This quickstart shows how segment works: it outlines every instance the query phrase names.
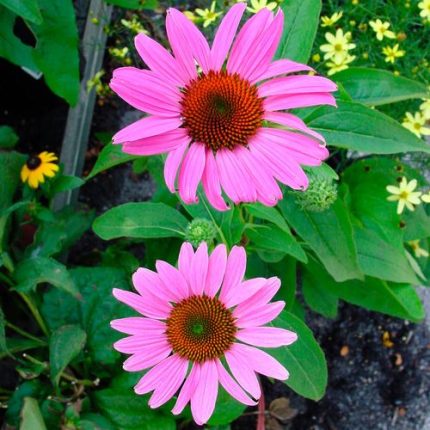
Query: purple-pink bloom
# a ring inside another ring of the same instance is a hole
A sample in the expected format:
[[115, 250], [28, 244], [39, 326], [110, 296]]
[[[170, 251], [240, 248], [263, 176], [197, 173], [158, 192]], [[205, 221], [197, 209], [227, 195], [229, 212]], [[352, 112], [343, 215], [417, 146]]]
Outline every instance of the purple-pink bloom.
[[264, 326], [279, 315], [286, 304], [282, 301], [269, 303], [280, 287], [280, 280], [275, 277], [269, 279], [259, 278], [244, 280], [246, 265], [246, 254], [243, 247], [234, 246], [228, 256], [225, 245], [218, 245], [209, 256], [206, 243], [202, 243], [195, 252], [190, 243], [184, 243], [179, 254], [178, 269], [164, 261], [156, 261], [156, 272], [143, 268], [138, 269], [133, 276], [133, 283], [137, 293], [114, 289], [113, 293], [116, 298], [140, 313], [143, 317], [131, 317], [111, 321], [112, 328], [129, 335], [114, 344], [115, 349], [131, 356], [123, 363], [124, 370], [134, 372], [149, 369], [133, 389], [138, 395], [153, 392], [149, 400], [150, 408], [158, 408], [179, 392], [172, 413], [179, 414], [190, 401], [193, 419], [201, 425], [207, 422], [214, 410], [217, 397], [219, 384], [234, 398], [247, 405], [255, 405], [261, 394], [257, 373], [282, 380], [289, 378], [288, 370], [270, 355], [256, 347], [272, 348], [292, 344], [298, 338], [295, 333], [284, 329]]
[[117, 94], [131, 105], [149, 115], [126, 127], [115, 135], [113, 142], [123, 144], [123, 152], [145, 156], [168, 152], [164, 170], [165, 182], [172, 193], [177, 189], [182, 200], [188, 204], [198, 202], [196, 192], [200, 182], [210, 203], [218, 210], [228, 210], [222, 191], [235, 203], [257, 201], [273, 207], [282, 196], [278, 181], [294, 189], [307, 189], [308, 179], [301, 166], [318, 166], [328, 155], [323, 136], [307, 127], [300, 118], [283, 110], [320, 105], [335, 105], [335, 100], [331, 93], [336, 90], [336, 84], [323, 77], [296, 73], [312, 71], [309, 66], [284, 59], [272, 61], [282, 35], [284, 18], [281, 9], [275, 15], [267, 9], [262, 10], [247, 21], [235, 36], [246, 4], [238, 3], [231, 8], [219, 26], [211, 48], [197, 27], [178, 10], [172, 8], [167, 11], [166, 28], [173, 55], [158, 43], [144, 34], [139, 34], [135, 40], [136, 48], [149, 70], [126, 67], [115, 70], [110, 86]]

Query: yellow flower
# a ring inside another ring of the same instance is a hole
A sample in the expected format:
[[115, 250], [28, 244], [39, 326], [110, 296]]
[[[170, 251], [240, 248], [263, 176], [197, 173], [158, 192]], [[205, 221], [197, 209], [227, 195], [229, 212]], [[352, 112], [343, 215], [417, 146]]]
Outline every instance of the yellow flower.
[[430, 191], [428, 192], [427, 193], [422, 195], [421, 197], [422, 201], [426, 203], [430, 203]]
[[251, 4], [252, 7], [247, 7], [248, 11], [255, 14], [261, 10], [265, 8], [270, 9], [268, 10], [273, 10], [277, 7], [277, 3], [275, 2], [266, 2], [269, 0], [250, 0]]
[[321, 61], [321, 57], [319, 53], [317, 53], [312, 56], [312, 61], [317, 62]]
[[130, 30], [134, 33], [136, 34], [141, 33], [148, 34], [148, 32], [142, 25], [138, 20], [138, 17], [135, 15], [133, 15], [131, 20], [121, 19], [121, 24], [126, 28]]
[[191, 11], [185, 11], [183, 12], [187, 17], [188, 19], [195, 23], [201, 20], [196, 14]]
[[390, 24], [389, 22], [383, 22], [379, 19], [375, 20], [377, 21], [370, 21], [369, 24], [375, 32], [376, 34], [376, 38], [380, 41], [382, 41], [384, 37], [391, 39], [395, 39], [396, 37], [395, 33], [389, 30]]
[[110, 55], [114, 58], [118, 60], [124, 60], [128, 55], [129, 51], [128, 47], [119, 48], [115, 47], [109, 47], [108, 50]]
[[30, 156], [27, 161], [23, 166], [21, 170], [21, 180], [23, 183], [28, 182], [29, 187], [36, 189], [40, 183], [44, 183], [46, 177], [50, 178], [55, 176], [55, 173], [59, 170], [59, 166], [55, 162], [59, 158], [53, 153], [44, 151], [39, 154], [35, 156]]
[[215, 12], [216, 3], [214, 0], [211, 4], [211, 5], [210, 9], [207, 8], [203, 10], [199, 8], [195, 9], [195, 13], [200, 16], [203, 20], [203, 27], [207, 28], [210, 24], [214, 23], [221, 14], [221, 12]]
[[415, 205], [419, 205], [421, 202], [420, 197], [422, 193], [420, 192], [414, 191], [417, 186], [417, 181], [418, 180], [414, 179], [409, 182], [407, 181], [406, 177], [403, 177], [398, 187], [390, 185], [385, 188], [391, 194], [386, 200], [393, 201], [398, 201], [397, 214], [401, 214], [405, 207], [411, 211], [415, 210]]
[[348, 32], [344, 34], [342, 29], [338, 29], [335, 35], [328, 33], [325, 34], [325, 37], [328, 43], [320, 46], [320, 51], [325, 52], [324, 59], [329, 59], [339, 64], [347, 55], [349, 50], [353, 49], [357, 46], [354, 44], [349, 42], [351, 38], [351, 34], [352, 33]]
[[405, 114], [405, 118], [402, 125], [413, 133], [418, 137], [420, 137], [423, 135], [430, 135], [430, 127], [425, 127], [426, 119], [422, 113], [417, 112], [413, 115], [408, 112]]
[[427, 120], [429, 120], [430, 118], [430, 98], [426, 99], [423, 99], [423, 103], [420, 106], [420, 110], [421, 112], [423, 117]]
[[419, 258], [422, 257], [428, 257], [429, 255], [428, 251], [420, 247], [420, 241], [418, 240], [412, 240], [407, 242], [408, 244], [412, 249], [414, 251], [415, 257]]
[[351, 4], [352, 3], [354, 5], [358, 5], [359, 4], [359, 0], [352, 0]]
[[394, 63], [397, 57], [398, 58], [402, 57], [405, 55], [405, 51], [400, 49], [399, 48], [399, 44], [395, 44], [393, 47], [387, 46], [382, 49], [382, 51], [386, 58], [385, 59], [386, 62]]
[[430, 0], [424, 0], [419, 3], [418, 2], [418, 7], [421, 9], [420, 16], [430, 22]]
[[333, 25], [343, 16], [343, 12], [342, 11], [340, 12], [335, 12], [331, 17], [325, 16], [321, 17], [321, 23], [322, 21], [321, 27], [328, 27]]
[[355, 60], [356, 56], [350, 55], [348, 54], [338, 62], [334, 61], [335, 60], [326, 63], [326, 65], [329, 69], [327, 73], [330, 76], [338, 72], [339, 72], [348, 68], [350, 63], [354, 60]]

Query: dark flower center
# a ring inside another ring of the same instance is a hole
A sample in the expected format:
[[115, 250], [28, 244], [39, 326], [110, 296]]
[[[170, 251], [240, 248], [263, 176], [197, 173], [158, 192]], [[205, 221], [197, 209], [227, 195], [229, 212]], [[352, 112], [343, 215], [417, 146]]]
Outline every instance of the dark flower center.
[[38, 156], [32, 155], [34, 156], [30, 156], [27, 161], [26, 164], [29, 170], [34, 170], [38, 168], [41, 165], [42, 161]]

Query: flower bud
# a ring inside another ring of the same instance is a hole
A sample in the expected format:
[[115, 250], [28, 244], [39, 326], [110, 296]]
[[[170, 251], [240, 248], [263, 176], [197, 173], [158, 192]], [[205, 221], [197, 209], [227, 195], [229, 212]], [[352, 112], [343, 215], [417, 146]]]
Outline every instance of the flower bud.
[[186, 240], [191, 243], [196, 248], [201, 242], [205, 242], [209, 245], [215, 239], [216, 235], [216, 229], [214, 223], [206, 219], [202, 218], [196, 218], [189, 223], [186, 230]]
[[326, 210], [334, 203], [337, 198], [337, 187], [333, 180], [319, 177], [310, 178], [308, 190], [300, 193], [296, 193], [296, 200], [303, 210], [307, 210], [311, 212], [321, 212]]

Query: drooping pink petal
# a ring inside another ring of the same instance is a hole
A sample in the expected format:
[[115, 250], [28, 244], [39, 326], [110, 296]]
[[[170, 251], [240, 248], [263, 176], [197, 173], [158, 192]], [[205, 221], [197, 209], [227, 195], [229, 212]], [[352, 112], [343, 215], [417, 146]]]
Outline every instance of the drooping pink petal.
[[261, 390], [259, 382], [255, 373], [252, 368], [248, 364], [246, 358], [244, 358], [242, 354], [238, 353], [234, 347], [236, 345], [234, 344], [225, 354], [225, 358], [232, 373], [235, 378], [239, 383], [253, 398], [258, 399], [261, 394]]
[[211, 360], [200, 364], [200, 372], [199, 379], [191, 398], [191, 409], [194, 420], [197, 424], [202, 425], [206, 423], [212, 414], [214, 410], [218, 392], [218, 373], [215, 361]]
[[199, 246], [196, 252], [193, 257], [189, 274], [189, 280], [192, 293], [196, 295], [202, 295], [205, 286], [208, 269], [208, 251], [206, 242], [202, 242]]
[[323, 144], [325, 144], [325, 140], [323, 136], [311, 129], [298, 117], [292, 114], [287, 113], [283, 112], [264, 112], [264, 118], [265, 120], [286, 126], [292, 129], [296, 129], [314, 137], [319, 140]]
[[201, 179], [205, 165], [206, 156], [205, 155], [205, 149], [204, 145], [197, 143], [193, 143], [185, 156], [180, 170], [178, 182], [179, 186], [179, 195], [186, 204], [197, 203], [198, 200], [196, 194], [198, 185]]
[[214, 71], [220, 71], [228, 54], [239, 24], [246, 7], [245, 3], [240, 2], [231, 7], [223, 19], [216, 33], [211, 50], [211, 64]]
[[145, 316], [152, 318], [159, 319], [166, 319], [171, 310], [171, 306], [168, 302], [151, 298], [143, 298], [139, 295], [131, 292], [118, 289], [114, 287], [113, 294], [116, 299], [120, 301], [134, 309], [138, 312]]
[[243, 26], [237, 36], [233, 44], [230, 55], [227, 62], [227, 71], [230, 73], [240, 73], [244, 61], [249, 55], [256, 43], [263, 34], [265, 34], [265, 30], [270, 24], [272, 20], [272, 14], [268, 9], [264, 8], [247, 21]]
[[253, 327], [251, 328], [246, 328], [239, 330], [236, 334], [237, 339], [248, 344], [260, 347], [278, 347], [294, 343], [297, 339], [297, 334], [288, 330], [272, 327]]
[[[281, 301], [273, 303], [257, 306], [248, 310], [240, 315], [237, 319], [236, 324], [238, 328], [257, 327], [268, 323], [275, 319], [281, 312], [285, 306], [285, 302]], [[236, 317], [235, 310], [232, 316]]]
[[175, 365], [170, 368], [168, 372], [163, 375], [163, 384], [158, 384], [148, 402], [149, 406], [152, 408], [157, 408], [164, 404], [171, 399], [178, 390], [183, 382], [187, 372], [188, 366], [188, 361], [184, 359], [180, 358]]
[[135, 394], [145, 394], [152, 391], [158, 387], [166, 383], [166, 381], [170, 375], [171, 375], [183, 366], [186, 361], [178, 355], [174, 354], [162, 361], [147, 372], [139, 381], [134, 388]]
[[155, 296], [162, 300], [169, 301], [173, 301], [173, 297], [169, 290], [165, 287], [160, 278], [158, 274], [146, 268], [139, 268], [133, 275], [132, 279], [134, 287], [139, 293], [142, 297], [151, 296], [149, 297]]
[[309, 93], [307, 94], [279, 95], [275, 96], [270, 96], [265, 99], [264, 98], [263, 107], [265, 111], [274, 111], [313, 106], [322, 105], [327, 105], [336, 106], [336, 102], [335, 98], [331, 94], [323, 93]]
[[157, 333], [161, 334], [165, 332], [166, 328], [165, 323], [155, 319], [140, 317], [128, 317], [114, 320], [110, 322], [111, 327], [116, 330], [130, 335], [141, 334], [148, 332], [151, 333]]
[[115, 70], [110, 85], [111, 89], [130, 105], [144, 112], [163, 117], [175, 117], [179, 115], [180, 111], [180, 104], [181, 96], [178, 88], [162, 81], [151, 71], [138, 69], [134, 67], [123, 67]]
[[269, 80], [261, 84], [258, 88], [259, 97], [264, 97], [282, 95], [316, 93], [333, 92], [337, 90], [337, 86], [329, 79], [319, 76], [299, 75], [301, 76], [294, 76], [282, 77]]
[[189, 40], [183, 31], [179, 15], [182, 13], [170, 7], [167, 11], [166, 26], [167, 35], [176, 60], [182, 65], [186, 73], [188, 80], [184, 83], [187, 84], [190, 80], [198, 78], [191, 45]]
[[134, 372], [140, 371], [154, 366], [169, 356], [172, 350], [171, 345], [167, 342], [164, 344], [158, 344], [149, 346], [141, 349], [129, 357], [123, 364], [123, 368], [125, 371]]
[[263, 375], [281, 380], [286, 380], [289, 375], [288, 371], [275, 359], [273, 357], [261, 350], [244, 344], [234, 343], [229, 352], [234, 354], [239, 360], [246, 361], [247, 365], [254, 371]]
[[113, 137], [113, 143], [115, 144], [134, 141], [165, 133], [178, 128], [182, 125], [182, 121], [179, 116], [172, 118], [167, 118], [152, 116], [145, 117], [127, 126], [118, 132]]
[[224, 211], [229, 209], [222, 196], [222, 192], [219, 177], [218, 170], [214, 156], [212, 150], [206, 148], [206, 162], [202, 177], [202, 185], [208, 200], [214, 208], [220, 211]]
[[162, 349], [169, 347], [169, 343], [168, 342], [165, 334], [151, 333], [153, 334], [139, 335], [135, 335], [129, 336], [118, 341], [114, 343], [113, 347], [118, 351], [123, 353], [130, 354], [140, 353], [151, 354], [153, 350]]
[[281, 60], [276, 60], [271, 63], [265, 73], [250, 82], [254, 84], [259, 81], [271, 78], [276, 76], [293, 73], [304, 71], [312, 71], [313, 69], [309, 66], [286, 59], [279, 59]]
[[239, 246], [233, 246], [228, 257], [226, 267], [224, 278], [221, 291], [219, 296], [221, 301], [230, 294], [230, 290], [231, 290], [238, 286], [241, 282], [245, 274], [246, 268], [246, 252], [244, 248]]
[[178, 260], [178, 268], [186, 280], [190, 279], [189, 278], [189, 274], [191, 267], [191, 262], [193, 258], [194, 254], [193, 248], [191, 244], [188, 242], [184, 242], [181, 247]]
[[156, 260], [156, 268], [160, 278], [166, 289], [168, 289], [174, 300], [178, 302], [189, 296], [189, 288], [187, 283], [183, 275], [178, 269], [166, 262], [161, 260]]
[[154, 136], [130, 142], [123, 143], [123, 152], [130, 154], [147, 156], [152, 155], [160, 154], [173, 151], [185, 143], [189, 144], [190, 140], [186, 131], [182, 127], [168, 132]]
[[177, 172], [182, 161], [189, 144], [189, 141], [184, 141], [178, 148], [168, 153], [165, 163], [164, 168], [164, 176], [166, 184], [170, 192], [175, 193], [175, 184], [176, 180]]
[[240, 386], [230, 375], [226, 370], [219, 359], [217, 359], [216, 363], [218, 374], [218, 378], [220, 383], [227, 392], [234, 398], [240, 402], [249, 406], [253, 406], [257, 404], [257, 402], [252, 400], [243, 390]]
[[208, 271], [206, 281], [206, 287], [204, 291], [205, 294], [210, 297], [214, 297], [219, 290], [223, 281], [227, 262], [227, 250], [225, 244], [219, 244], [213, 251], [209, 257], [208, 266]]
[[179, 393], [176, 403], [172, 411], [173, 415], [177, 415], [181, 413], [190, 400], [195, 390], [200, 378], [200, 366], [194, 363], [189, 374], [185, 381], [185, 382]]
[[139, 33], [135, 38], [135, 45], [138, 52], [145, 64], [153, 71], [160, 75], [163, 80], [170, 82], [178, 86], [183, 86], [188, 80], [188, 76], [181, 66], [165, 48], [157, 42], [143, 33]]
[[223, 298], [223, 302], [228, 309], [239, 304], [255, 294], [264, 287], [267, 282], [266, 278], [253, 278], [242, 282], [234, 288], [231, 288], [227, 294]]
[[228, 197], [236, 203], [245, 202], [255, 202], [257, 199], [257, 192], [249, 174], [245, 168], [240, 162], [234, 153], [235, 152], [228, 149], [220, 149], [216, 155], [216, 160], [221, 184]]

